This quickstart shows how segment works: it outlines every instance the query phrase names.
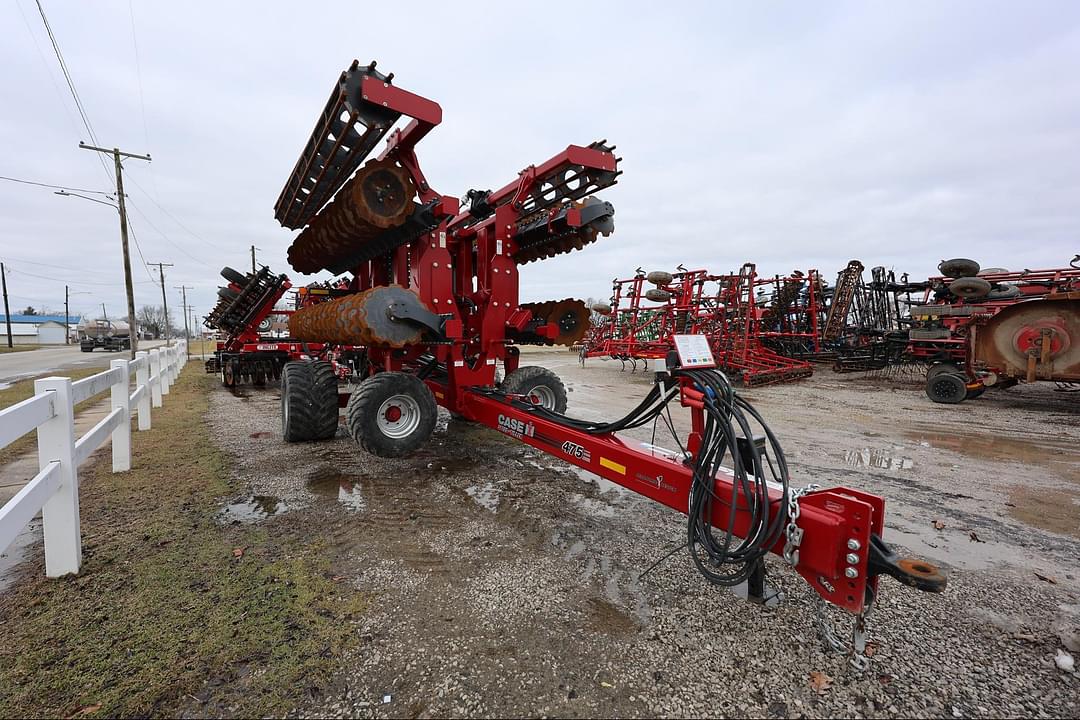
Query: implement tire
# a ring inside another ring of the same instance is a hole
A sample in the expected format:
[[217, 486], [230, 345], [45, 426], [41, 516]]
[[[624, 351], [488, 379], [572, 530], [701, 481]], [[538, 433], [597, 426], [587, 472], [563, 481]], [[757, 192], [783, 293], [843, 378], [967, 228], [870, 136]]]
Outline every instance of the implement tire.
[[312, 404], [313, 440], [323, 440], [332, 438], [336, 435], [339, 424], [338, 380], [333, 367], [329, 362], [310, 362], [313, 383], [311, 400]]
[[525, 396], [530, 402], [560, 414], [564, 414], [567, 407], [567, 393], [565, 387], [556, 374], [546, 368], [538, 366], [521, 367], [507, 375], [500, 387], [503, 392], [510, 394]]
[[960, 403], [967, 398], [967, 391], [965, 378], [961, 375], [948, 373], [942, 373], [928, 380], [925, 389], [926, 395], [933, 401], [937, 403], [954, 404]]
[[248, 280], [245, 274], [227, 266], [221, 270], [221, 276], [230, 282], [242, 287], [246, 284]]
[[315, 374], [311, 362], [290, 362], [283, 368], [281, 383], [281, 406], [282, 434], [285, 442], [302, 442], [321, 439], [317, 434], [324, 428], [320, 423], [320, 412], [314, 400], [316, 396], [315, 385]]
[[399, 457], [415, 451], [428, 440], [434, 428], [437, 416], [437, 405], [429, 388], [416, 375], [400, 372], [381, 372], [364, 379], [352, 394], [346, 408], [346, 422], [350, 434], [363, 450], [380, 457]]

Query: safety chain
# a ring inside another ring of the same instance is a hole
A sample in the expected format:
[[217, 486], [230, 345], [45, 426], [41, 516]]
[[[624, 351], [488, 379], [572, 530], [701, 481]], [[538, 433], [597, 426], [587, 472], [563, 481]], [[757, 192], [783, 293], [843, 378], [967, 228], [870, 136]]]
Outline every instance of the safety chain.
[[849, 654], [849, 663], [856, 670], [860, 672], [867, 670], [870, 666], [870, 660], [865, 653], [868, 635], [867, 628], [867, 619], [873, 604], [868, 602], [855, 618], [850, 646], [839, 637], [831, 621], [827, 616], [828, 604], [826, 600], [820, 596], [816, 596], [816, 604], [814, 621], [819, 637], [828, 649], [837, 652], [845, 652]]
[[799, 548], [803, 539], [804, 531], [797, 523], [800, 513], [799, 499], [803, 496], [822, 488], [818, 484], [810, 484], [805, 487], [789, 491], [788, 506], [788, 522], [785, 528], [786, 543], [783, 552], [784, 559], [793, 567], [799, 564]]

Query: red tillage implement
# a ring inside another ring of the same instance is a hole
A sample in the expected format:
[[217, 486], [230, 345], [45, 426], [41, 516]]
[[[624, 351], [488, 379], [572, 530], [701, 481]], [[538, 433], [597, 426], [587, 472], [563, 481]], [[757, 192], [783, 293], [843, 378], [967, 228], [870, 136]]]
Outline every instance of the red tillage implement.
[[[737, 275], [713, 275], [704, 270], [683, 270], [673, 273], [659, 271], [646, 274], [639, 270], [633, 278], [614, 281], [610, 304], [598, 304], [592, 309], [602, 317], [594, 331], [587, 335], [580, 351], [581, 361], [588, 357], [609, 357], [625, 361], [661, 359], [674, 349], [674, 337], [678, 335], [702, 335], [707, 338], [719, 368], [747, 386], [756, 386], [808, 377], [813, 371], [808, 362], [783, 356], [766, 345], [784, 340], [816, 342], [817, 302], [811, 288], [808, 301], [799, 297], [803, 282], [796, 278], [760, 279], [753, 264], [745, 264]], [[765, 306], [755, 299], [763, 286], [775, 287], [773, 305]], [[809, 312], [811, 320], [802, 319]]]
[[[293, 336], [305, 342], [352, 343], [365, 349], [364, 378], [348, 397], [346, 419], [350, 433], [365, 450], [387, 457], [405, 454], [424, 444], [434, 427], [437, 404], [689, 515], [687, 545], [699, 569], [710, 581], [728, 586], [746, 583], [751, 597], [764, 597], [764, 555], [782, 554], [822, 598], [863, 617], [876, 595], [878, 577], [885, 573], [922, 590], [942, 591], [946, 579], [931, 565], [900, 559], [880, 541], [884, 520], [882, 499], [850, 488], [799, 490], [791, 489], [781, 447], [755, 411], [712, 369], [685, 366], [675, 353], [665, 353], [650, 394], [628, 416], [610, 423], [585, 422], [566, 416], [566, 390], [557, 377], [543, 367], [520, 367], [517, 344], [577, 344], [588, 329], [588, 311], [574, 299], [522, 305], [519, 300], [518, 265], [579, 249], [614, 230], [614, 208], [591, 194], [616, 184], [618, 159], [605, 141], [569, 147], [545, 162], [529, 166], [497, 191], [469, 190], [461, 207], [456, 197], [435, 192], [419, 168], [414, 145], [442, 120], [439, 105], [392, 86], [392, 77], [356, 63], [343, 73], [276, 206], [277, 216], [286, 227], [303, 228], [289, 253], [298, 263], [351, 274], [348, 295], [296, 311], [289, 320]], [[286, 364], [282, 378], [283, 433], [289, 441], [323, 439], [336, 433], [338, 389], [324, 362]], [[690, 409], [692, 432], [674, 453], [627, 440], [616, 433], [656, 422], [671, 401]], [[380, 138], [390, 133], [382, 154], [359, 169]], [[413, 118], [404, 130], [390, 130], [401, 117]], [[506, 378], [496, 383], [496, 364], [504, 365]], [[686, 316], [684, 328], [704, 319]]]

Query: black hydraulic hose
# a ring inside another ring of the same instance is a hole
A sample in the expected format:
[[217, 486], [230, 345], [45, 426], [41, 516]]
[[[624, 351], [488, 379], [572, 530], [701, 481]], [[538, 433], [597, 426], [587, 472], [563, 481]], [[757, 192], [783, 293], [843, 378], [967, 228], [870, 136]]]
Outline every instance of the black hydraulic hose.
[[[673, 379], [686, 377], [703, 396], [704, 424], [700, 448], [693, 459], [687, 530], [687, 546], [697, 569], [712, 583], [730, 587], [748, 580], [756, 566], [781, 538], [788, 521], [789, 473], [785, 457], [778, 439], [755, 408], [737, 393], [724, 375], [716, 370], [676, 370], [670, 372]], [[588, 434], [601, 435], [643, 426], [658, 419], [678, 393], [678, 385], [669, 381], [655, 384], [642, 402], [621, 419], [606, 423], [571, 418], [523, 400], [510, 400], [514, 405], [539, 417]], [[732, 481], [730, 495], [725, 489], [718, 494], [715, 481], [726, 457], [730, 457]], [[735, 535], [735, 524], [740, 511], [748, 515], [747, 528], [739, 535]], [[726, 526], [715, 526], [717, 504], [728, 509]], [[782, 494], [778, 502], [770, 499], [770, 483], [780, 486]], [[766, 443], [764, 452], [754, 440], [756, 427], [764, 434]], [[746, 459], [740, 449], [740, 438], [745, 444]]]

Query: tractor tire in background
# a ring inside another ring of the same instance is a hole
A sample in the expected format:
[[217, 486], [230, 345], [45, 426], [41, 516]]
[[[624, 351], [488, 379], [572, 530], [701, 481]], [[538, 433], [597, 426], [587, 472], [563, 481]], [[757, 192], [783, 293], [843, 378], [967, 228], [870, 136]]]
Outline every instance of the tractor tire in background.
[[339, 424], [338, 379], [331, 364], [327, 362], [320, 361], [310, 363], [313, 381], [311, 402], [313, 407], [313, 440], [323, 440], [332, 438], [336, 435]]
[[363, 450], [380, 457], [400, 457], [417, 449], [427, 441], [433, 431], [437, 416], [437, 405], [429, 388], [416, 375], [400, 372], [379, 372], [363, 380], [352, 394], [346, 408], [346, 422], [350, 434]]
[[646, 275], [646, 280], [654, 285], [661, 286], [670, 284], [674, 279], [671, 273], [664, 271], [652, 271]]
[[978, 275], [980, 268], [979, 263], [973, 260], [962, 258], [954, 258], [956, 259], [944, 260], [938, 265], [938, 269], [944, 277], [955, 278], [971, 277]]
[[223, 299], [229, 301], [233, 301], [239, 296], [238, 292], [229, 287], [223, 287], [218, 289], [218, 296]]
[[247, 283], [248, 279], [245, 274], [227, 266], [221, 270], [221, 276], [231, 283], [235, 284], [242, 287]]
[[564, 385], [556, 374], [546, 368], [538, 366], [521, 367], [507, 375], [500, 385], [500, 389], [505, 393], [525, 396], [530, 402], [560, 414], [564, 414], [567, 407], [567, 393]]
[[925, 388], [926, 395], [933, 401], [937, 403], [954, 404], [962, 402], [967, 396], [966, 382], [963, 376], [950, 373], [941, 373], [935, 377], [927, 380]]
[[987, 297], [991, 292], [992, 287], [989, 281], [977, 277], [969, 276], [967, 277], [962, 277], [952, 281], [948, 287], [949, 291], [955, 296], [967, 299], [977, 299]]

